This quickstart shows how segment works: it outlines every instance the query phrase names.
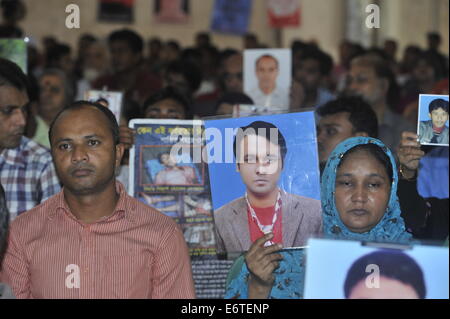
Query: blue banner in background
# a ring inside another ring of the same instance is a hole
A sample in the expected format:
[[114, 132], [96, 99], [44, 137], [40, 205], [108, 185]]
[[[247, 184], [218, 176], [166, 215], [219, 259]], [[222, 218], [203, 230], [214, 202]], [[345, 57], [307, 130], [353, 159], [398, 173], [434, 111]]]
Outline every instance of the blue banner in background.
[[228, 33], [241, 35], [246, 33], [248, 29], [249, 17], [251, 9], [251, 0], [216, 0], [214, 6], [211, 24], [211, 30], [218, 32]]

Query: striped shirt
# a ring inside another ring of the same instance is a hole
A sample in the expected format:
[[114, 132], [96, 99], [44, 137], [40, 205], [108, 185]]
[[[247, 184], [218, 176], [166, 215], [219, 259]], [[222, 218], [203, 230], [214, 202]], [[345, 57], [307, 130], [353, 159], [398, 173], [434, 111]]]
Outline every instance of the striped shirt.
[[11, 149], [5, 149], [0, 152], [0, 182], [4, 187], [8, 207], [10, 214], [11, 221], [18, 215], [26, 211], [31, 209], [55, 194], [60, 191], [61, 187], [55, 170], [49, 150], [39, 145], [35, 142], [23, 136], [20, 144], [17, 148]]
[[120, 197], [113, 213], [92, 224], [85, 224], [75, 218], [64, 199], [63, 191], [26, 213], [19, 216], [12, 224], [0, 281], [10, 285], [17, 298], [163, 298], [171, 299], [186, 298], [195, 298], [195, 292], [187, 246], [179, 226], [169, 217], [127, 195], [121, 183], [117, 182], [116, 187]]

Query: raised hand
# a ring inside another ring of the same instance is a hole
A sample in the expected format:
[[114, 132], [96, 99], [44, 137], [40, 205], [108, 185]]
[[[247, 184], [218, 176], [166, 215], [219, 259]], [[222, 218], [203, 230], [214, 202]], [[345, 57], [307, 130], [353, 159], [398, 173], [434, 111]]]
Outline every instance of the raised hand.
[[250, 276], [248, 285], [248, 298], [267, 298], [270, 292], [275, 279], [273, 272], [279, 265], [279, 261], [283, 258], [281, 254], [277, 253], [282, 247], [280, 244], [275, 244], [264, 248], [264, 243], [273, 238], [273, 234], [269, 233], [255, 241], [245, 255], [245, 260], [250, 273]]

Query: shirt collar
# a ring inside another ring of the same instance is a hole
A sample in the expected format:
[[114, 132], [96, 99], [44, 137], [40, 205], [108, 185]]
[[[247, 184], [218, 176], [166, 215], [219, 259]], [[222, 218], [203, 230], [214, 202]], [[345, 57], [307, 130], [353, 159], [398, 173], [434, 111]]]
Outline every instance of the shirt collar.
[[[112, 214], [108, 216], [102, 218], [93, 224], [101, 223], [107, 221], [112, 221], [117, 220], [122, 218], [126, 218], [130, 222], [134, 223], [134, 213], [137, 208], [136, 203], [133, 202], [130, 197], [125, 191], [124, 186], [120, 182], [116, 181], [116, 192], [120, 195], [115, 208]], [[72, 213], [64, 197], [64, 187], [56, 196], [55, 200], [56, 206], [52, 213], [48, 216], [51, 220], [58, 212], [64, 213], [69, 217], [79, 222], [80, 222]]]
[[18, 147], [11, 149], [7, 149], [3, 150], [0, 154], [0, 156], [4, 158], [4, 162], [9, 165], [14, 166], [26, 167], [26, 159], [29, 152], [27, 152], [26, 145], [28, 141], [27, 137], [22, 136], [21, 141]]

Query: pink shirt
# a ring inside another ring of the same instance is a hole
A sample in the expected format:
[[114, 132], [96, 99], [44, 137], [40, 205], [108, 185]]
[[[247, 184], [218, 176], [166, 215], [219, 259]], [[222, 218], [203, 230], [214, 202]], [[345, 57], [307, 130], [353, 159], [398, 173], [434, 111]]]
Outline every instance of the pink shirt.
[[182, 233], [177, 224], [170, 218], [144, 204], [126, 194], [122, 185], [117, 183], [116, 188], [120, 196], [113, 214], [92, 224], [84, 224], [75, 218], [64, 199], [63, 190], [38, 206], [16, 218], [11, 225], [8, 247], [3, 264], [1, 281], [9, 284], [17, 298], [195, 298], [195, 293], [188, 250]]

